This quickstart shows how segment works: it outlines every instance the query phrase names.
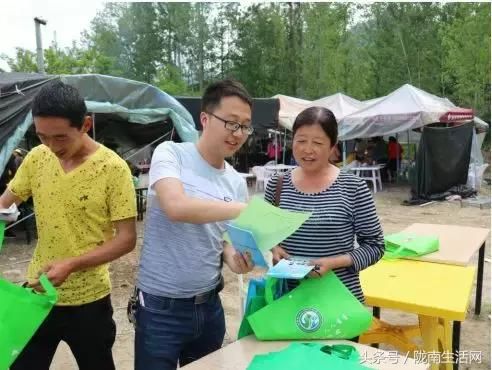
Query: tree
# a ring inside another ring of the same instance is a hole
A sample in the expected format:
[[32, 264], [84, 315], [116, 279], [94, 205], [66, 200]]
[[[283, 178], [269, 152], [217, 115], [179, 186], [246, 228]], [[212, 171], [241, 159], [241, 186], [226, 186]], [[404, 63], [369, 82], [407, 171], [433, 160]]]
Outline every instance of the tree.
[[13, 72], [38, 72], [36, 60], [36, 54], [33, 52], [26, 49], [20, 48], [16, 48], [16, 52], [15, 57], [10, 57], [5, 54], [1, 54], [0, 58], [5, 61]]
[[[253, 3], [248, 6], [237, 3], [107, 3], [91, 23], [90, 29], [82, 34], [81, 41], [63, 49], [54, 44], [45, 50], [46, 70], [50, 73], [100, 73], [148, 82], [172, 94], [200, 94], [207, 83], [218, 78], [232, 77], [241, 80], [253, 96], [266, 97], [280, 93], [314, 100], [340, 91], [362, 100], [385, 95], [408, 82], [434, 94], [448, 97], [460, 106], [471, 107], [480, 115], [487, 119], [490, 113], [490, 3], [376, 3], [369, 5], [342, 3]], [[37, 71], [35, 52], [18, 48], [14, 57], [2, 56], [12, 70], [32, 72]]]
[[456, 102], [475, 109], [478, 115], [488, 118], [490, 117], [490, 54], [490, 3], [469, 3], [465, 4], [449, 4], [445, 5], [456, 7], [455, 12], [456, 16], [442, 29], [442, 35], [445, 52], [445, 65], [447, 78], [454, 82], [451, 93]]
[[91, 23], [90, 30], [83, 32], [81, 42], [83, 47], [88, 50], [87, 57], [93, 60], [95, 65], [95, 69], [99, 73], [129, 78], [131, 66], [130, 58], [123, 44], [123, 40], [120, 36], [119, 21], [124, 15], [126, 4], [118, 3], [107, 3], [102, 11], [98, 13]]
[[242, 81], [253, 96], [266, 97], [279, 93], [294, 94], [291, 89], [292, 71], [291, 66], [287, 57], [291, 52], [287, 40], [287, 30], [285, 20], [283, 16], [283, 5], [274, 3], [270, 4], [255, 4], [247, 7], [237, 25], [237, 33], [236, 50], [233, 56], [233, 72], [236, 78]]

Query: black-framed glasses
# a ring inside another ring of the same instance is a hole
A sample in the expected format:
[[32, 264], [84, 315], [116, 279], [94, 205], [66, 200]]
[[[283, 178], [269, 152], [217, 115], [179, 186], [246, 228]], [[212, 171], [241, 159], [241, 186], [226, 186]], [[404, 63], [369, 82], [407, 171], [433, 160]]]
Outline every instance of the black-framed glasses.
[[254, 132], [254, 128], [252, 126], [248, 125], [241, 124], [237, 122], [224, 119], [210, 112], [206, 112], [224, 123], [224, 127], [229, 130], [233, 132], [235, 132], [240, 129], [242, 129], [241, 130], [243, 134], [250, 135]]

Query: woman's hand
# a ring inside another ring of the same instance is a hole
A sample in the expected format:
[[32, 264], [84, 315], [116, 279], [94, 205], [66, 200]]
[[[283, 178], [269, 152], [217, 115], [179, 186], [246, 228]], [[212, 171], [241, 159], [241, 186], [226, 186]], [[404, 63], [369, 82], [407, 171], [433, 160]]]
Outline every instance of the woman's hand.
[[312, 277], [317, 278], [321, 277], [330, 271], [339, 268], [348, 267], [352, 266], [353, 262], [351, 257], [347, 254], [338, 256], [331, 257], [327, 257], [316, 259], [310, 261], [310, 265], [314, 265], [313, 269], [308, 276]]
[[272, 255], [272, 259], [273, 265], [275, 265], [282, 259], [288, 259], [291, 257], [290, 256], [280, 245], [271, 249]]

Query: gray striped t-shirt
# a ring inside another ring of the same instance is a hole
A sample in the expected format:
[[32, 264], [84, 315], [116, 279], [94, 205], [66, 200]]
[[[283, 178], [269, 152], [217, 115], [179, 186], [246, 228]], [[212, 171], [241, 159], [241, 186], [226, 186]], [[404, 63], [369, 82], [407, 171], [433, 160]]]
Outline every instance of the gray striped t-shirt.
[[[334, 269], [335, 273], [356, 298], [364, 303], [364, 298], [359, 278], [359, 272], [378, 261], [384, 253], [384, 242], [382, 229], [377, 215], [373, 198], [364, 180], [354, 175], [342, 171], [330, 187], [320, 192], [313, 194], [307, 194], [300, 191], [293, 184], [291, 171], [283, 176], [283, 184], [279, 207], [291, 211], [307, 211], [312, 213], [309, 219], [297, 230], [280, 244], [291, 256], [301, 256], [305, 258], [317, 258], [328, 257], [346, 254], [350, 255], [354, 263], [352, 267]], [[273, 176], [267, 186], [265, 194], [265, 200], [270, 203], [274, 202], [278, 176]], [[357, 239], [358, 247], [354, 246]]]
[[187, 196], [203, 199], [222, 201], [247, 201], [247, 188], [245, 180], [226, 162], [224, 170], [216, 169], [204, 160], [193, 143], [183, 143], [165, 142], [158, 146], [153, 155], [149, 175], [149, 187], [143, 245], [141, 253], [137, 283], [138, 288], [150, 294], [172, 298], [188, 298], [211, 290], [217, 285], [220, 275], [220, 261], [223, 248], [222, 237], [225, 230], [225, 222], [217, 222], [205, 224], [195, 224], [175, 222], [170, 221], [159, 205], [153, 186], [158, 181], [165, 178], [175, 178], [181, 181]]

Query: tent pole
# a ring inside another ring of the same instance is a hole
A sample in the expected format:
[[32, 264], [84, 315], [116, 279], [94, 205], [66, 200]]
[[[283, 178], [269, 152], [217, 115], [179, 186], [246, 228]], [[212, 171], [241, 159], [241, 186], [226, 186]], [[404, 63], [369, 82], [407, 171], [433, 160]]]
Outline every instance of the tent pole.
[[410, 163], [410, 130], [407, 130], [407, 155], [408, 163]]
[[346, 164], [346, 141], [342, 141], [343, 153], [343, 166], [347, 165]]
[[[398, 148], [397, 149], [396, 166], [396, 183], [398, 183], [399, 178], [400, 160], [400, 154]], [[398, 138], [398, 133], [395, 134], [397, 142], [400, 146]]]
[[409, 164], [410, 162], [410, 130], [407, 130], [407, 158]]
[[410, 157], [410, 130], [407, 130], [407, 161], [406, 176], [409, 183], [409, 169], [411, 160]]
[[95, 118], [95, 114], [94, 112], [90, 115], [92, 115], [92, 126], [93, 136], [93, 140], [96, 140], [96, 129], [95, 122], [96, 124]]
[[285, 160], [286, 144], [286, 140], [287, 130], [288, 129], [284, 128], [284, 135], [283, 152], [283, 159], [282, 161], [285, 165]]
[[275, 132], [274, 137], [274, 144], [275, 154], [274, 152], [275, 156], [275, 163], [278, 164], [277, 145], [278, 147], [277, 136], [277, 132]]
[[125, 161], [128, 160], [145, 149], [149, 147], [160, 140], [163, 139], [171, 133], [173, 132], [171, 131], [168, 132], [150, 143], [139, 149], [139, 150], [125, 158], [124, 159]]

